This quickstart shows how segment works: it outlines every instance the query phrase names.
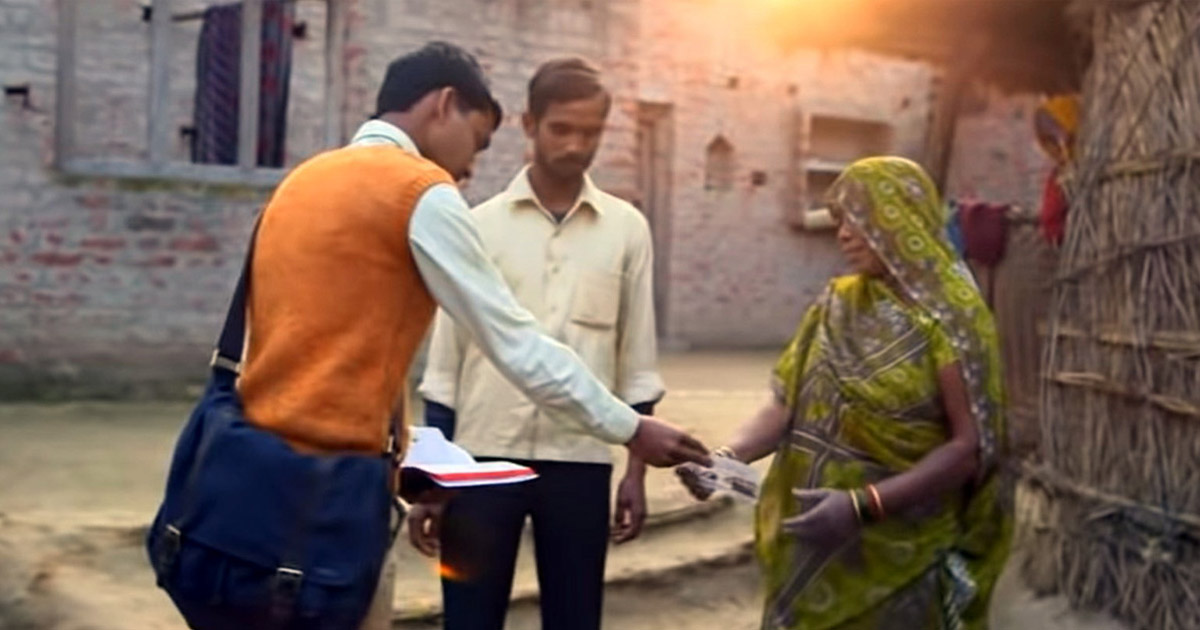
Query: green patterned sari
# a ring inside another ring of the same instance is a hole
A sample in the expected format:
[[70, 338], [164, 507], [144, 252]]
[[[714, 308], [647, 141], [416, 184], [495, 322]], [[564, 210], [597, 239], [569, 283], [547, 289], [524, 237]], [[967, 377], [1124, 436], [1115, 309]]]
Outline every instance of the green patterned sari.
[[[992, 589], [1007, 557], [1011, 528], [1011, 496], [998, 477], [996, 462], [1004, 439], [1001, 374], [994, 323], [964, 262], [957, 257], [944, 234], [945, 216], [932, 183], [917, 164], [898, 158], [871, 158], [851, 165], [830, 189], [831, 205], [861, 232], [892, 273], [894, 284], [860, 275], [836, 278], [809, 311], [775, 368], [775, 392], [790, 410], [790, 427], [764, 483], [757, 513], [757, 549], [765, 579], [764, 630], [983, 629]], [[971, 486], [864, 528], [859, 537], [836, 550], [801, 544], [781, 530], [781, 521], [798, 513], [792, 490], [808, 488], [857, 488], [905, 471], [949, 438], [939, 391], [937, 371], [952, 364], [960, 367], [979, 435], [980, 474]]]

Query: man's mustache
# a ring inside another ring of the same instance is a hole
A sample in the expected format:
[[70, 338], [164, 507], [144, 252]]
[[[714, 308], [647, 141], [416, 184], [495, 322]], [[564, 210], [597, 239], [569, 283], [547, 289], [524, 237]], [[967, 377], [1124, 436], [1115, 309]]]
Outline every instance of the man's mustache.
[[589, 167], [591, 160], [591, 156], [575, 155], [568, 155], [557, 158], [553, 160], [554, 164], [576, 166], [584, 168]]

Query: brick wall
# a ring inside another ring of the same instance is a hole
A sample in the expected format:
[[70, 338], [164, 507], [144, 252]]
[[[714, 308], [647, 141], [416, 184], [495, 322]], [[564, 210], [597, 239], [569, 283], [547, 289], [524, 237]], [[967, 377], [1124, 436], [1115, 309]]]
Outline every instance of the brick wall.
[[948, 197], [973, 198], [997, 203], [1009, 203], [1032, 209], [1038, 208], [1045, 178], [1052, 165], [1036, 144], [1033, 128], [1033, 114], [1041, 99], [1037, 94], [1008, 94], [986, 84], [973, 85], [957, 125], [954, 148], [946, 185]]
[[[154, 394], [181, 390], [178, 384], [203, 377], [206, 356], [236, 276], [253, 213], [268, 192], [261, 189], [160, 182], [67, 177], [53, 169], [56, 20], [53, 3], [36, 0], [0, 1], [0, 83], [31, 86], [29, 105], [14, 97], [0, 102], [0, 397], [25, 396]], [[145, 152], [146, 27], [140, 20], [139, 2], [106, 2], [109, 13], [96, 10], [99, 3], [83, 3], [80, 30], [111, 29], [80, 47], [80, 148], [83, 153], [137, 158]]]
[[528, 79], [542, 62], [558, 56], [577, 54], [591, 58], [603, 67], [616, 99], [596, 167], [595, 177], [601, 187], [628, 191], [634, 174], [632, 159], [634, 124], [630, 104], [634, 98], [629, 54], [636, 42], [637, 0], [503, 0], [458, 0], [454, 2], [430, 2], [426, 0], [369, 0], [360, 2], [351, 23], [352, 37], [349, 53], [354, 81], [348, 105], [349, 124], [357, 124], [374, 110], [374, 95], [388, 63], [400, 54], [432, 40], [445, 40], [464, 46], [478, 56], [505, 111], [505, 121], [492, 140], [491, 148], [478, 159], [475, 175], [464, 192], [471, 202], [480, 202], [502, 189], [522, 166], [527, 144], [520, 126]]
[[[30, 0], [0, 0], [0, 82], [31, 85], [31, 107], [9, 98], [0, 107], [0, 357], [0, 396], [156, 394], [181, 390], [180, 383], [198, 381], [240, 263], [252, 217], [270, 190], [245, 186], [211, 186], [174, 182], [67, 177], [53, 169], [56, 17], [53, 3]], [[628, 190], [633, 171], [632, 73], [620, 70], [636, 37], [637, 1], [559, 0], [552, 2], [466, 0], [455, 2], [355, 0], [350, 5], [350, 32], [344, 56], [348, 77], [344, 130], [347, 134], [374, 110], [374, 92], [389, 60], [434, 38], [466, 45], [479, 54], [509, 115], [466, 193], [477, 202], [501, 188], [521, 166], [525, 143], [518, 124], [527, 79], [541, 61], [560, 54], [584, 54], [615, 70], [610, 78], [618, 97], [596, 175], [603, 187]], [[148, 27], [141, 19], [141, 1], [97, 0], [81, 4], [79, 50], [79, 155], [136, 158], [145, 157]], [[289, 165], [322, 148], [320, 126], [324, 14], [318, 3], [302, 3], [297, 10], [310, 27], [310, 38], [296, 42], [288, 144]], [[174, 24], [170, 110], [174, 159], [186, 159], [188, 149], [176, 129], [190, 122], [194, 44], [199, 22]], [[206, 0], [186, 8], [216, 3]]]
[[[786, 51], [757, 35], [760, 16], [746, 3], [674, 0], [643, 3], [638, 90], [642, 100], [673, 104], [675, 129], [673, 197], [670, 204], [672, 234], [667, 332], [671, 341], [692, 346], [778, 346], [790, 336], [807, 305], [841, 267], [832, 232], [804, 233], [789, 227], [785, 220], [789, 186], [791, 118], [796, 111], [889, 121], [894, 127], [896, 153], [919, 158], [928, 123], [932, 72], [927, 65], [847, 51]], [[704, 148], [719, 133], [734, 145], [735, 181], [730, 191], [704, 190]], [[766, 172], [766, 184], [757, 187], [750, 182], [753, 170]]]
[[[347, 78], [343, 131], [348, 133], [372, 112], [375, 89], [389, 60], [434, 38], [463, 44], [479, 55], [508, 114], [465, 194], [476, 202], [502, 188], [522, 164], [526, 146], [518, 122], [528, 78], [539, 63], [558, 54], [584, 54], [603, 64], [616, 101], [594, 175], [601, 187], [631, 199], [639, 198], [637, 118], [640, 102], [671, 105], [674, 142], [671, 148], [670, 247], [665, 249], [668, 299], [663, 328], [682, 346], [779, 345], [789, 336], [807, 302], [840, 266], [831, 233], [804, 234], [786, 226], [790, 141], [786, 131], [796, 110], [886, 120], [893, 124], [896, 152], [918, 158], [927, 128], [932, 71], [924, 64], [843, 51], [786, 51], [754, 36], [756, 16], [731, 0], [350, 0], [349, 37], [343, 55]], [[0, 103], [0, 395], [116, 395], [171, 392], [203, 375], [204, 361], [235, 278], [253, 214], [270, 190], [255, 187], [69, 177], [53, 169], [56, 5], [42, 0], [0, 0], [0, 83], [31, 85], [30, 105], [12, 97]], [[95, 38], [81, 39], [80, 145], [87, 154], [138, 157], [145, 151], [147, 29], [137, 0], [88, 0], [80, 29], [100, 29]], [[310, 23], [310, 38], [296, 42], [288, 157], [290, 164], [321, 148], [323, 13], [318, 3], [300, 3], [301, 17]], [[175, 131], [190, 121], [192, 45], [198, 23], [175, 26], [182, 48], [172, 57], [172, 156], [184, 159], [187, 146]], [[734, 184], [729, 191], [704, 190], [704, 148], [719, 133], [734, 146]], [[1004, 159], [956, 167], [953, 186], [1003, 194], [1019, 183], [990, 175]], [[960, 143], [979, 134], [996, 143], [997, 131], [1029, 124], [1006, 117], [1007, 106], [998, 101], [971, 131], [971, 120], [960, 127]], [[764, 184], [751, 184], [754, 170], [767, 174]]]

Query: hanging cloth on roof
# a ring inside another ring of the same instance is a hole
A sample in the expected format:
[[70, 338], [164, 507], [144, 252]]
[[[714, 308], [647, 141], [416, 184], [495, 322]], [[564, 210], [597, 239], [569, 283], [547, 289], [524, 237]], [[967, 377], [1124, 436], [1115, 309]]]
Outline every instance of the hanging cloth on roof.
[[[205, 10], [197, 48], [197, 71], [193, 119], [196, 134], [192, 148], [192, 161], [198, 163], [237, 164], [239, 136], [240, 55], [242, 7], [241, 2], [210, 7]], [[285, 159], [286, 119], [288, 104], [292, 50], [292, 29], [295, 11], [294, 3], [285, 0], [266, 0], [263, 5], [260, 63], [259, 117], [256, 165], [267, 167], [282, 167]]]
[[970, 202], [961, 206], [959, 219], [966, 251], [965, 258], [970, 262], [981, 290], [989, 306], [995, 305], [994, 296], [996, 269], [1004, 257], [1008, 239], [1008, 217], [1010, 205]]
[[1039, 217], [1039, 229], [1046, 242], [1056, 247], [1061, 246], [1065, 233], [1066, 221], [1068, 209], [1068, 201], [1058, 177], [1060, 170], [1056, 167], [1048, 175], [1044, 185]]
[[1008, 218], [1009, 205], [975, 202], [962, 205], [960, 219], [963, 232], [967, 258], [987, 267], [994, 267], [1003, 259], [1007, 242]]

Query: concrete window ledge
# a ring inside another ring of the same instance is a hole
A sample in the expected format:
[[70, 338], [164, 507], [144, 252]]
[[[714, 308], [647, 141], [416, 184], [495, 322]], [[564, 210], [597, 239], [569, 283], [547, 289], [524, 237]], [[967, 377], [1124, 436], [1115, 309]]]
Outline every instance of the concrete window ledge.
[[64, 161], [58, 165], [58, 170], [67, 176], [188, 182], [206, 184], [247, 186], [268, 189], [277, 185], [286, 173], [287, 169], [261, 168], [247, 169], [235, 166], [181, 163], [165, 163], [156, 165], [144, 162], [101, 159], [72, 158]]

